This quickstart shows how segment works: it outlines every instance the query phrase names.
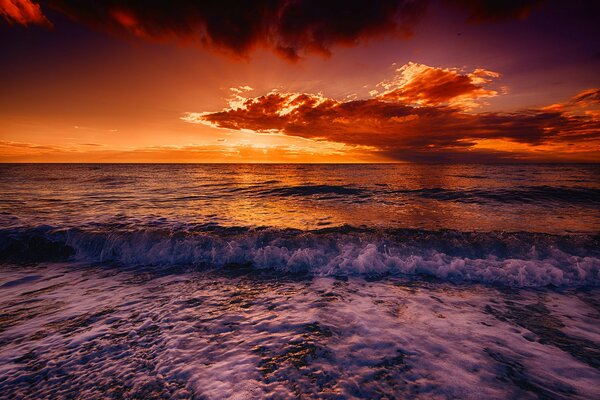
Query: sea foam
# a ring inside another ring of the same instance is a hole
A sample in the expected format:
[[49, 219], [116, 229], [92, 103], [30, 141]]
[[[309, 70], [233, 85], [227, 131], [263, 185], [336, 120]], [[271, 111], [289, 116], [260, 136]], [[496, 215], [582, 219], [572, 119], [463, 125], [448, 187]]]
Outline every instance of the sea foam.
[[600, 249], [598, 237], [589, 235], [554, 235], [531, 233], [476, 232], [408, 230], [389, 230], [381, 231], [348, 227], [313, 231], [305, 231], [290, 229], [252, 229], [240, 227], [189, 227], [185, 229], [122, 229], [105, 226], [92, 229], [59, 229], [47, 226], [27, 229], [0, 230], [0, 261], [15, 263], [72, 260], [94, 263], [109, 262], [131, 267], [142, 266], [160, 267], [177, 265], [192, 268], [244, 268], [283, 274], [301, 274], [311, 276], [425, 276], [453, 282], [474, 282], [522, 287], [563, 286], [594, 286], [600, 283]]

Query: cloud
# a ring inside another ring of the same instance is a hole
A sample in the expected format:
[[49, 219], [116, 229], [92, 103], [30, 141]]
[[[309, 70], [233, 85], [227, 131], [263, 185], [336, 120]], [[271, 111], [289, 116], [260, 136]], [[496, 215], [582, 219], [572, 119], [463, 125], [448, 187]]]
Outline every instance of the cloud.
[[591, 106], [596, 106], [600, 105], [600, 88], [592, 88], [582, 91], [572, 98], [571, 102], [577, 104], [577, 105], [586, 107]]
[[580, 92], [565, 102], [561, 103], [557, 103], [544, 107], [544, 110], [555, 111], [561, 111], [568, 115], [587, 115], [600, 120], [600, 88], [590, 88]]
[[202, 1], [186, 0], [177, 1], [157, 0], [152, 2], [127, 0], [85, 1], [71, 0], [48, 0], [48, 7], [67, 15], [72, 19], [100, 29], [119, 34], [124, 34], [157, 41], [173, 41], [195, 44], [244, 57], [257, 47], [268, 48], [287, 59], [296, 60], [304, 54], [311, 53], [329, 54], [333, 45], [353, 45], [364, 39], [381, 35], [410, 35], [412, 25], [424, 14], [426, 2], [409, 0], [382, 0], [374, 2], [359, 0], [258, 0], [251, 1], [223, 0]]
[[[176, 1], [162, 0], [147, 1], [123, 0], [85, 1], [77, 0], [47, 0], [42, 2], [45, 10], [52, 10], [66, 15], [71, 19], [100, 30], [123, 36], [133, 36], [147, 40], [201, 45], [206, 48], [244, 57], [257, 48], [268, 48], [284, 58], [294, 61], [306, 54], [313, 53], [329, 55], [332, 47], [340, 45], [354, 45], [364, 40], [379, 36], [410, 36], [414, 25], [424, 16], [429, 1], [423, 0], [381, 0], [375, 1], [353, 0], [256, 0], [250, 1], [228, 0], [180, 0]], [[510, 18], [521, 18], [527, 15], [538, 2], [534, 0], [517, 1], [477, 0], [447, 0], [466, 10], [471, 20], [486, 21]], [[0, 13], [9, 23], [51, 25], [36, 2], [29, 0], [0, 0]]]
[[246, 86], [233, 87], [229, 89], [232, 92], [236, 94], [238, 94], [249, 91], [251, 91], [255, 90], [251, 87], [246, 85]]
[[421, 64], [411, 62], [396, 70], [398, 74], [390, 82], [383, 82], [377, 85], [386, 88], [384, 92], [377, 96], [383, 100], [400, 101], [408, 104], [434, 106], [446, 104], [451, 105], [459, 105], [463, 107], [477, 107], [476, 100], [486, 97], [495, 97], [499, 92], [483, 87], [499, 77], [498, 73], [482, 69], [477, 69], [473, 72], [464, 74], [457, 68], [436, 68]]
[[[478, 98], [497, 95], [485, 87], [498, 75], [490, 71], [476, 70], [470, 73], [461, 73], [457, 70], [436, 68], [411, 63], [399, 69], [401, 78], [380, 85], [387, 89], [384, 93], [365, 99], [342, 101], [325, 97], [319, 94], [270, 92], [262, 96], [246, 98], [239, 96], [224, 110], [216, 112], [188, 113], [181, 118], [186, 122], [207, 124], [219, 128], [268, 134], [276, 133], [316, 140], [335, 142], [353, 146], [366, 146], [387, 157], [398, 160], [429, 160], [433, 161], [481, 159], [502, 160], [529, 157], [537, 150], [546, 150], [553, 146], [555, 151], [577, 151], [572, 146], [583, 145], [585, 149], [600, 152], [600, 121], [595, 115], [569, 112], [561, 109], [531, 109], [508, 113], [490, 112], [474, 113], [469, 111]], [[483, 148], [491, 140], [505, 145], [500, 148]], [[511, 150], [511, 143], [516, 147], [529, 149], [531, 153]], [[576, 99], [588, 99], [594, 96], [583, 92]], [[438, 77], [430, 80], [424, 79], [423, 74]]]
[[54, 150], [56, 147], [51, 146], [35, 144], [31, 143], [20, 142], [8, 141], [0, 141], [0, 149], [6, 150], [7, 149], [22, 149], [45, 150]]
[[50, 27], [51, 25], [50, 21], [43, 15], [39, 5], [29, 0], [0, 0], [0, 14], [7, 22], [11, 24], [15, 23], [23, 25], [28, 25], [33, 24], [44, 25]]

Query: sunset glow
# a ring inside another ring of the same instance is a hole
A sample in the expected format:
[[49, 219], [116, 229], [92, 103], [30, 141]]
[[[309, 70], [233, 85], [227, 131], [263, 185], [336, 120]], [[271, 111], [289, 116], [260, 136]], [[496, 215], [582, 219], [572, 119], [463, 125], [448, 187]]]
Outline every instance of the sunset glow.
[[345, 400], [398, 399], [423, 400], [600, 399], [600, 0], [0, 0], [0, 400], [59, 399]]
[[600, 116], [597, 48], [598, 32], [590, 18], [577, 17], [593, 14], [592, 3], [572, 6], [558, 2], [523, 2], [496, 8], [479, 2], [445, 1], [434, 2], [384, 1], [375, 8], [331, 2], [324, 8], [310, 2], [258, 2], [251, 6], [216, 7], [185, 2], [182, 8], [140, 6], [133, 2], [109, 1], [97, 7], [69, 1], [0, 1], [2, 48], [0, 111], [0, 162], [430, 162], [597, 161], [600, 154]]

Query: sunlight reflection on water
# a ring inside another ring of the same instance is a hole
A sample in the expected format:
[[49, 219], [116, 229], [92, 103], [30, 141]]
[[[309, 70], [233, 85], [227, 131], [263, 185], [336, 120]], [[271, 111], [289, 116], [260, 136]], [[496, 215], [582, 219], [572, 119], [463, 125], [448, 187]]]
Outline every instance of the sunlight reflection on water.
[[600, 167], [592, 165], [428, 165], [413, 164], [381, 165], [266, 165], [249, 164], [229, 165], [204, 164], [192, 165], [81, 165], [3, 165], [0, 169], [0, 190], [3, 200], [0, 206], [0, 224], [4, 226], [29, 225], [78, 226], [97, 223], [119, 223], [133, 226], [187, 224], [217, 224], [223, 226], [263, 226], [308, 229], [345, 225], [393, 228], [530, 231], [553, 233], [596, 233], [600, 227]]

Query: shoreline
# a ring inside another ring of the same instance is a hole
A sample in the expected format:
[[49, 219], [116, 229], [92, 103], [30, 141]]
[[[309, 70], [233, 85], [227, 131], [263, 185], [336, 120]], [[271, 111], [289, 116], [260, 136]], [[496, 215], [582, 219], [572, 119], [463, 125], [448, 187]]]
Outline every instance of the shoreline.
[[407, 398], [535, 398], [539, 396], [574, 399], [593, 398], [600, 394], [594, 383], [600, 379], [600, 332], [598, 328], [600, 288], [554, 290], [492, 287], [478, 284], [455, 285], [447, 282], [412, 281], [395, 278], [368, 280], [360, 277], [292, 279], [279, 276], [219, 272], [137, 273], [109, 266], [60, 263], [27, 268], [4, 266], [0, 271], [0, 290], [4, 315], [0, 331], [0, 391], [21, 397], [50, 398], [58, 396], [113, 397], [235, 398], [317, 396], [325, 398], [348, 397], [366, 398], [402, 395]]

